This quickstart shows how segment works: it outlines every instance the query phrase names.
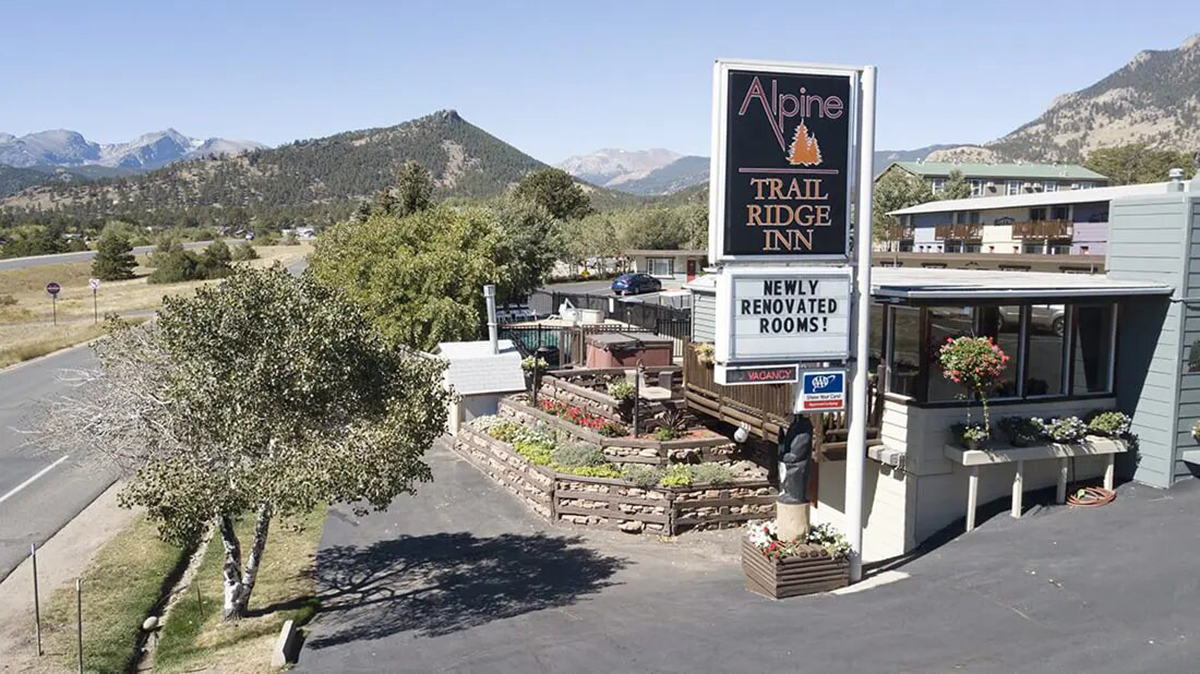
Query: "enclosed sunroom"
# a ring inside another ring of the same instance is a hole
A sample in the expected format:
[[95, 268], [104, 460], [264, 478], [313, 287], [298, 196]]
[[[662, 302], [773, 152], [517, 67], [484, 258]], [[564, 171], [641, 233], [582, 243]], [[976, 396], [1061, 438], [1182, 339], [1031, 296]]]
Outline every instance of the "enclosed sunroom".
[[[1009, 365], [988, 394], [993, 423], [1006, 416], [1054, 418], [1116, 408], [1117, 366], [1122, 343], [1119, 316], [1128, 304], [1167, 303], [1171, 288], [1161, 284], [1091, 275], [920, 268], [876, 268], [872, 270], [871, 392], [865, 496], [864, 560], [870, 561], [899, 556], [960, 519], [973, 526], [973, 506], [1012, 496], [1014, 517], [1020, 515], [1021, 492], [1092, 478], [1112, 477], [1114, 455], [1124, 452], [1125, 444], [1084, 443], [1077, 447], [1052, 446], [1015, 449], [996, 436], [986, 453], [972, 453], [955, 446], [950, 427], [967, 419], [981, 420], [981, 403], [967, 400], [966, 389], [943, 376], [937, 354], [946, 339], [964, 335], [991, 337], [1010, 358]], [[693, 346], [685, 356], [685, 385], [696, 410], [744, 425], [769, 441], [790, 410], [790, 384], [726, 387], [715, 384], [695, 355], [697, 344], [712, 341], [715, 282], [703, 277], [688, 285], [694, 294]], [[820, 451], [813, 521], [840, 524], [844, 506], [844, 443], [831, 436], [840, 452]], [[843, 417], [825, 418], [818, 427], [841, 429]], [[763, 420], [760, 424], [746, 424], [746, 418]]]

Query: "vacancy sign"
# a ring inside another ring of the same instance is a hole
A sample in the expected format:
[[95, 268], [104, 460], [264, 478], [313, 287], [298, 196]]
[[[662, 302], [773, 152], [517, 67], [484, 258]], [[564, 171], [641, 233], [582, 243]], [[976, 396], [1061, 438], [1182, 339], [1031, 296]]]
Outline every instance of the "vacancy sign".
[[853, 142], [857, 112], [858, 70], [821, 66], [718, 60], [714, 68], [713, 133], [710, 172], [710, 259], [714, 262], [846, 261], [848, 257], [851, 183], [854, 173]]
[[845, 370], [804, 371], [801, 376], [800, 387], [794, 410], [795, 413], [836, 411], [844, 409], [846, 400], [846, 375]]
[[767, 268], [763, 267], [734, 268], [726, 267], [717, 279], [717, 323], [715, 337], [715, 359], [722, 364], [755, 363], [796, 363], [808, 361], [843, 361], [848, 358], [851, 308], [851, 278], [849, 269], [836, 267]]

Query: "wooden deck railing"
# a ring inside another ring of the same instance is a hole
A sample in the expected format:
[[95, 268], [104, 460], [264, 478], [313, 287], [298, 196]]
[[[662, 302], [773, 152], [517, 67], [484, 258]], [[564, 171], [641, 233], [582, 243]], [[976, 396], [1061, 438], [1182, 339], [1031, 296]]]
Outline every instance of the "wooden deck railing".
[[1073, 234], [1073, 223], [1068, 220], [1044, 220], [1038, 221], [1016, 222], [1012, 224], [1012, 239], [1054, 239], [1071, 238]]
[[934, 229], [935, 239], [941, 241], [948, 240], [978, 240], [982, 238], [983, 226], [981, 223], [961, 223], [959, 224], [950, 224], [936, 225]]
[[[779, 384], [727, 386], [716, 383], [712, 366], [699, 362], [693, 345], [689, 343], [684, 347], [683, 364], [685, 398], [691, 409], [734, 425], [747, 425], [752, 433], [770, 442], [778, 442], [781, 433], [786, 430], [793, 400], [793, 384]], [[848, 418], [845, 412], [811, 414], [815, 432], [814, 449], [822, 459], [837, 460], [845, 456], [848, 432]], [[878, 372], [870, 384], [868, 403], [868, 445], [879, 444], [879, 429], [883, 406], [882, 392], [876, 384], [881, 380]]]

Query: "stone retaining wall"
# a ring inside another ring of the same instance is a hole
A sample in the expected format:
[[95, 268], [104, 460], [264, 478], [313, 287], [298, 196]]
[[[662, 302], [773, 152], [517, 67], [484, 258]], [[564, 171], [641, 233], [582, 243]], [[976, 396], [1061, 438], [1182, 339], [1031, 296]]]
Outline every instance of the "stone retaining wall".
[[462, 427], [453, 445], [457, 452], [503, 487], [518, 497], [543, 517], [591, 527], [612, 529], [633, 533], [647, 532], [674, 535], [690, 529], [712, 529], [739, 526], [747, 520], [773, 517], [776, 491], [765, 481], [743, 481], [728, 485], [698, 485], [690, 487], [638, 487], [623, 480], [585, 477], [562, 473], [530, 464], [507, 444], [468, 427]]

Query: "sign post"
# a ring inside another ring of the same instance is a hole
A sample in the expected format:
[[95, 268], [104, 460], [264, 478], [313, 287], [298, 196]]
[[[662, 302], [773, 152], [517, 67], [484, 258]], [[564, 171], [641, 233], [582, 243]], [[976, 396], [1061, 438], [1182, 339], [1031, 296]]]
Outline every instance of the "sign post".
[[[713, 128], [710, 174], [709, 262], [718, 266], [716, 327], [714, 343], [715, 375], [724, 385], [795, 382], [794, 420], [780, 449], [782, 456], [802, 456], [806, 450], [803, 414], [846, 408], [848, 396], [850, 421], [846, 478], [845, 533], [851, 545], [851, 581], [861, 579], [863, 474], [865, 465], [867, 376], [870, 308], [871, 186], [873, 164], [875, 68], [719, 60], [714, 65]], [[806, 505], [793, 494], [782, 494], [777, 509], [780, 531], [805, 531], [790, 525], [807, 521]], [[856, 190], [855, 229], [851, 231], [851, 206]]]
[[847, 537], [853, 552], [850, 557], [850, 580], [857, 583], [862, 577], [863, 502], [866, 447], [867, 384], [869, 364], [871, 243], [874, 138], [875, 123], [876, 67], [870, 66], [862, 69], [862, 100], [858, 194], [855, 235], [856, 248], [855, 309], [855, 358], [853, 372], [847, 444], [847, 457], [845, 493]]
[[57, 324], [56, 300], [58, 295], [61, 290], [61, 286], [55, 282], [49, 282], [45, 288], [46, 292], [51, 296], [52, 300], [53, 324]]
[[100, 279], [96, 278], [91, 278], [89, 281], [89, 285], [92, 291], [93, 295], [94, 323], [98, 322], [97, 292], [100, 286]]

